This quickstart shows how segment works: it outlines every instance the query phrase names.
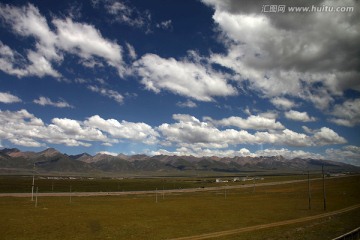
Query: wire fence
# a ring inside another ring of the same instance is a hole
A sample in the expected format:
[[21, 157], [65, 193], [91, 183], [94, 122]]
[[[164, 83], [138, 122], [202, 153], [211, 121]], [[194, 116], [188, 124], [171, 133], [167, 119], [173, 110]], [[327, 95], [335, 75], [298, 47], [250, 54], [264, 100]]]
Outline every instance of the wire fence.
[[360, 239], [360, 227], [357, 228], [345, 234], [331, 240], [356, 240]]

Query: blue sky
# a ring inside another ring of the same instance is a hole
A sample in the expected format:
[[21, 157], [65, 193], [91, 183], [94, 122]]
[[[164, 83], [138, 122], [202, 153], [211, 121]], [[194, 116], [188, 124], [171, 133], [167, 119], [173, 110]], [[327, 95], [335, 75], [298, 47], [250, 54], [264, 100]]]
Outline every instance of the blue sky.
[[[110, 154], [158, 154], [208, 156], [262, 156], [281, 155], [290, 159], [295, 157], [328, 159], [360, 165], [360, 70], [359, 50], [360, 34], [359, 3], [355, 1], [263, 1], [217, 1], [213, 0], [193, 1], [137, 1], [103, 0], [81, 1], [2, 1], [0, 8], [0, 147], [16, 147], [23, 150], [38, 151], [52, 147], [69, 154], [106, 152]], [[312, 6], [354, 7], [349, 12], [289, 12], [292, 6], [303, 7]], [[285, 12], [262, 12], [269, 6], [285, 5]]]

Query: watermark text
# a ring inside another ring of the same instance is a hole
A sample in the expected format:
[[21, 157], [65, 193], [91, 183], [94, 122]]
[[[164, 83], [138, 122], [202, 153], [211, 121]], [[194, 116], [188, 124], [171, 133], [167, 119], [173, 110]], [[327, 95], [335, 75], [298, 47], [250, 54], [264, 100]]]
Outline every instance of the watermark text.
[[329, 6], [325, 5], [319, 6], [314, 5], [310, 6], [297, 6], [277, 5], [262, 5], [262, 13], [304, 13], [329, 12], [340, 13], [353, 12], [355, 7], [351, 6]]

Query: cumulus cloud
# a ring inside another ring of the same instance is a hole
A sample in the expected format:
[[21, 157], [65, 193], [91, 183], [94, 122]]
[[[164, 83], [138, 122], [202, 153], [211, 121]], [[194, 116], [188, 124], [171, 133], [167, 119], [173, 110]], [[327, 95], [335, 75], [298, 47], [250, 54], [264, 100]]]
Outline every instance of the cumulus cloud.
[[33, 102], [37, 104], [42, 106], [46, 106], [47, 105], [56, 107], [61, 108], [75, 108], [64, 100], [57, 101], [59, 102], [54, 102], [49, 98], [41, 96], [40, 95], [39, 99], [35, 99]]
[[214, 120], [208, 117], [205, 118], [205, 120], [209, 121], [215, 124], [215, 125], [226, 126], [233, 126], [237, 127], [241, 129], [252, 129], [256, 130], [277, 129], [282, 129], [286, 128], [279, 122], [276, 122], [276, 119], [272, 118], [267, 118], [267, 117], [251, 115], [246, 119], [244, 119], [240, 117], [236, 117], [232, 116], [233, 117], [226, 118], [219, 120]]
[[[52, 23], [55, 27], [55, 32], [50, 28], [47, 20], [40, 12], [38, 8], [31, 4], [22, 7], [0, 4], [0, 17], [11, 29], [14, 33], [23, 37], [27, 37], [35, 39], [35, 49], [30, 49], [26, 51], [27, 55], [24, 57], [8, 46], [0, 42], [0, 69], [5, 72], [19, 77], [30, 76], [36, 76], [43, 77], [47, 75], [60, 78], [61, 74], [53, 68], [53, 63], [59, 64], [63, 61], [65, 53], [77, 55], [87, 66], [95, 61], [94, 58], [99, 58], [105, 61], [109, 65], [117, 69], [120, 76], [124, 73], [122, 54], [122, 47], [117, 43], [103, 37], [101, 33], [94, 26], [84, 23], [75, 22], [69, 18], [62, 19], [56, 18], [52, 18]], [[92, 66], [101, 66], [101, 62]]]
[[0, 102], [3, 103], [8, 103], [6, 104], [13, 103], [22, 102], [22, 100], [18, 97], [9, 93], [4, 92], [0, 92]]
[[88, 147], [92, 145], [92, 142], [100, 142], [107, 145], [120, 142], [124, 140], [141, 142], [147, 144], [155, 144], [157, 141], [158, 133], [150, 126], [144, 123], [137, 123], [122, 121], [121, 123], [116, 120], [112, 119], [107, 120], [103, 119], [97, 115], [91, 117], [84, 121], [82, 121], [66, 118], [53, 118], [50, 124], [44, 123], [41, 119], [34, 116], [25, 109], [16, 112], [8, 111], [0, 111], [0, 139], [7, 140], [16, 145], [31, 147], [35, 147], [44, 146], [48, 143], [57, 144], [62, 144], [68, 146], [83, 146]]
[[74, 22], [69, 18], [64, 19], [55, 19], [51, 22], [57, 27], [57, 38], [58, 40], [56, 44], [59, 47], [63, 50], [75, 54], [84, 59], [91, 59], [94, 57], [100, 57], [106, 60], [109, 65], [118, 68], [120, 75], [123, 71], [122, 66], [122, 47], [116, 43], [106, 39], [102, 37], [101, 33], [97, 30], [94, 26], [83, 23], [78, 23]]
[[218, 72], [214, 71], [209, 67], [198, 62], [194, 62], [187, 59], [183, 60], [178, 60], [171, 58], [166, 59], [154, 54], [147, 54], [133, 64], [134, 72], [141, 78], [141, 82], [145, 87], [147, 89], [158, 93], [164, 90], [200, 101], [214, 101], [214, 97], [223, 96], [232, 96], [237, 94], [237, 90], [231, 85], [227, 81], [224, 75]]
[[256, 144], [267, 143], [279, 145], [284, 144], [290, 146], [312, 146], [312, 141], [309, 136], [286, 129], [280, 131], [268, 132], [256, 132], [252, 134], [245, 130], [226, 129], [222, 130], [215, 127], [212, 123], [206, 122], [202, 122], [193, 116], [182, 114], [176, 114], [172, 116], [177, 122], [172, 124], [164, 123], [158, 127], [159, 132], [164, 136], [165, 140], [182, 146], [186, 146], [206, 148], [226, 148], [230, 146], [235, 146], [241, 144]]
[[115, 119], [104, 119], [97, 115], [96, 115], [87, 119], [84, 123], [87, 126], [98, 129], [109, 134], [113, 137], [117, 139], [125, 139], [142, 142], [148, 144], [155, 144], [157, 141], [158, 133], [149, 125], [145, 123], [136, 123], [124, 121], [120, 122]]
[[[359, 12], [359, 2], [352, 0], [339, 2], [333, 1], [310, 1], [305, 4], [323, 6], [354, 6], [354, 12], [337, 14], [333, 13], [316, 12], [300, 14], [269, 14], [261, 13], [262, 4], [258, 2], [229, 0], [223, 1], [203, 0], [203, 2], [214, 9], [213, 19], [219, 32], [219, 38], [227, 49], [227, 53], [213, 53], [210, 60], [234, 71], [234, 79], [238, 79], [242, 83], [248, 83], [252, 90], [260, 92], [265, 96], [271, 99], [275, 97], [290, 96], [314, 103], [316, 107], [322, 110], [328, 108], [336, 96], [341, 96], [346, 89], [360, 90], [359, 79], [360, 59], [353, 49], [358, 49], [357, 44], [360, 40], [359, 21], [356, 17]], [[265, 4], [280, 4], [276, 1], [270, 1]], [[295, 3], [293, 1], [288, 3], [280, 3], [288, 6]]]
[[258, 131], [251, 133], [245, 130], [237, 130], [230, 128], [222, 129], [215, 127], [212, 118], [210, 122], [206, 117], [203, 122], [193, 116], [185, 114], [174, 114], [173, 118], [176, 122], [171, 124], [167, 123], [160, 125], [157, 129], [163, 138], [163, 141], [167, 144], [173, 144], [180, 147], [206, 149], [223, 149], [248, 144], [264, 144], [279, 145], [297, 147], [307, 147], [343, 144], [347, 142], [346, 140], [331, 129], [324, 127], [307, 134], [299, 133], [283, 127], [279, 129], [268, 129], [268, 131]]
[[343, 126], [352, 127], [356, 125], [360, 124], [360, 99], [354, 99], [352, 100], [348, 100], [341, 104], [339, 104], [335, 105], [331, 113], [331, 115], [335, 118], [331, 118], [330, 121]]
[[335, 161], [339, 161], [351, 164], [358, 166], [360, 166], [360, 146], [349, 145], [345, 146], [340, 149], [336, 149], [332, 148], [328, 149], [325, 151], [327, 159]]
[[347, 143], [346, 139], [340, 136], [335, 132], [333, 130], [326, 127], [323, 127], [315, 133], [313, 137], [317, 145], [321, 146], [326, 145], [340, 144], [344, 144]]
[[174, 151], [169, 151], [164, 149], [160, 149], [156, 151], [153, 151], [149, 154], [154, 155], [169, 155], [188, 156], [192, 156], [201, 157], [205, 156], [209, 157], [213, 156], [220, 157], [232, 157], [239, 156], [237, 157], [256, 156], [247, 149], [246, 148], [242, 148], [239, 150], [226, 150], [214, 149], [190, 148], [182, 147], [180, 148], [179, 148]]
[[301, 158], [306, 159], [310, 158], [315, 159], [326, 159], [322, 155], [315, 153], [305, 151], [301, 150], [290, 150], [285, 148], [277, 149], [270, 149], [260, 150], [255, 152], [251, 152], [251, 151], [245, 148], [241, 148], [240, 150], [230, 150], [212, 149], [208, 148], [204, 149], [200, 148], [192, 148], [182, 147], [177, 149], [174, 151], [169, 151], [164, 149], [160, 149], [156, 151], [151, 152], [151, 155], [174, 155], [183, 156], [188, 155], [199, 157], [207, 156], [208, 157], [214, 156], [221, 157], [259, 157], [264, 156], [268, 157], [277, 156], [281, 156], [287, 159]]
[[293, 110], [289, 110], [291, 111], [285, 112], [285, 117], [288, 119], [296, 121], [307, 122], [312, 122], [316, 121], [316, 118], [314, 117], [310, 117], [307, 112], [301, 112]]
[[[36, 51], [30, 50], [28, 52], [26, 61], [19, 62], [14, 56], [14, 51], [4, 44], [2, 48], [7, 48], [5, 58], [9, 61], [7, 67], [2, 64], [1, 69], [8, 73], [21, 77], [29, 75], [33, 75], [41, 77], [48, 75], [55, 77], [60, 77], [60, 75], [57, 71], [53, 69], [50, 63], [51, 60], [58, 61], [62, 60], [62, 55], [57, 52], [55, 46], [56, 36], [50, 29], [45, 18], [40, 13], [36, 7], [30, 4], [21, 8], [0, 4], [0, 17], [10, 26], [14, 33], [24, 37], [31, 37], [36, 39]], [[3, 55], [1, 59], [5, 59]]]
[[297, 106], [298, 105], [294, 102], [286, 98], [282, 97], [275, 97], [270, 100], [270, 102], [278, 108], [281, 109], [290, 109]]
[[[54, 144], [62, 144], [68, 146], [81, 146], [90, 147], [94, 141], [108, 146], [124, 141], [131, 142], [139, 142], [150, 145], [175, 146], [178, 154], [188, 154], [208, 156], [254, 156], [263, 155], [267, 152], [258, 152], [252, 153], [242, 146], [244, 145], [265, 144], [298, 147], [307, 147], [343, 144], [347, 141], [331, 129], [325, 127], [312, 131], [309, 135], [298, 133], [288, 129], [275, 129], [267, 131], [258, 131], [251, 133], [245, 130], [225, 129], [219, 129], [211, 123], [202, 121], [193, 116], [184, 114], [173, 114], [174, 123], [164, 123], [155, 128], [143, 122], [137, 122], [119, 121], [115, 119], [105, 119], [97, 115], [91, 116], [83, 121], [66, 118], [54, 118], [47, 124], [26, 110], [18, 111], [0, 111], [0, 139], [8, 141], [16, 145], [32, 147], [44, 146], [49, 143]], [[290, 152], [282, 151], [281, 155], [296, 157], [320, 157], [300, 150]], [[347, 147], [348, 151], [357, 151], [356, 147]]]
[[35, 136], [38, 136], [44, 125], [41, 119], [37, 118], [32, 114], [25, 110], [21, 110], [16, 112], [6, 111], [0, 111], [0, 138], [3, 140], [8, 140], [12, 143], [24, 146], [42, 146], [43, 144], [36, 140]]

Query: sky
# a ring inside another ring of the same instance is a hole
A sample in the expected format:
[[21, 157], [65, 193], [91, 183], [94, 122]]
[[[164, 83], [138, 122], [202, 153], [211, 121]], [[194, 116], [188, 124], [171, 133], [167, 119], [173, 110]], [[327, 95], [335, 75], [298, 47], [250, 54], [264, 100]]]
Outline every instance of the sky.
[[336, 1], [312, 0], [308, 1], [280, 0], [255, 1], [209, 0], [156, 0], [150, 1], [132, 0], [46, 1], [0, 0], [0, 148], [18, 148], [24, 151], [39, 151], [52, 147], [66, 154], [90, 153], [127, 154], [216, 156], [223, 157], [246, 156], [276, 156], [325, 159], [360, 165], [360, 34], [359, 1], [352, 0]]

